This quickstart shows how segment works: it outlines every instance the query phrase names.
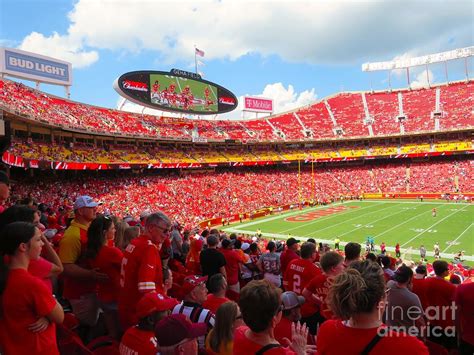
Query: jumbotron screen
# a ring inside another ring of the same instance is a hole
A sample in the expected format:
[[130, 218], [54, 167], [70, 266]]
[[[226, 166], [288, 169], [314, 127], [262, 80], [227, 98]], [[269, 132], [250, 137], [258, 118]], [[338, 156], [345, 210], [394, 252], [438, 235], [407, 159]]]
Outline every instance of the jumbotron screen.
[[154, 71], [142, 71], [130, 72], [122, 75], [114, 82], [114, 88], [120, 95], [133, 102], [148, 107], [161, 110], [195, 114], [201, 115], [222, 113], [234, 110], [237, 106], [238, 102], [236, 97], [233, 93], [219, 85], [202, 79], [198, 74], [191, 73], [174, 69], [170, 72]]

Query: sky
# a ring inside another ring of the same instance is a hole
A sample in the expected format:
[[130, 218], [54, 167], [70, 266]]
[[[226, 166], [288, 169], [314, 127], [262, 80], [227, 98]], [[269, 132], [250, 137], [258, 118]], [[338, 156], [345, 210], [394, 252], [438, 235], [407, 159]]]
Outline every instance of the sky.
[[[136, 70], [158, 70], [169, 71], [171, 67], [194, 72], [195, 45], [204, 52], [199, 69], [205, 79], [223, 86], [233, 92], [242, 103], [242, 96], [257, 96], [274, 99], [274, 113], [285, 112], [314, 102], [342, 91], [384, 90], [389, 87], [388, 72], [361, 72], [362, 63], [408, 58], [471, 46], [474, 42], [474, 8], [471, 0], [428, 1], [412, 0], [363, 1], [347, 0], [307, 1], [263, 0], [254, 1], [240, 0], [187, 1], [132, 0], [0, 0], [0, 46], [21, 49], [72, 62], [73, 68], [73, 84], [71, 88], [71, 100], [116, 109], [121, 100], [112, 87], [113, 81], [123, 73]], [[431, 83], [446, 83], [444, 64], [434, 64], [429, 67], [416, 67], [410, 70], [411, 87], [427, 86], [428, 77]], [[464, 59], [448, 62], [449, 81], [465, 79], [466, 65]], [[393, 88], [407, 87], [406, 73], [402, 70], [391, 72], [390, 81]], [[242, 113], [240, 104], [236, 110], [218, 118], [252, 118], [256, 114]], [[42, 83], [41, 90], [64, 97], [64, 88]], [[123, 109], [141, 112], [141, 107], [127, 102]], [[473, 62], [471, 57], [467, 62], [469, 77], [474, 77]], [[161, 113], [146, 108], [145, 113]]]

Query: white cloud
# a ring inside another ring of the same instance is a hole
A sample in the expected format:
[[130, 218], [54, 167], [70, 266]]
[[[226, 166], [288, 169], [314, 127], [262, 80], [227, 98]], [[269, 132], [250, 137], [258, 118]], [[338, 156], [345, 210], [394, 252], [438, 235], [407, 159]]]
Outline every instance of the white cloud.
[[[408, 52], [416, 48], [422, 48], [430, 53], [446, 47], [460, 47], [472, 44], [472, 4], [470, 0], [430, 2], [415, 0], [409, 2], [391, 1], [282, 1], [217, 0], [189, 1], [142, 0], [134, 1], [78, 0], [69, 15], [70, 25], [65, 35], [39, 36], [43, 47], [52, 48], [59, 44], [63, 56], [69, 54], [81, 66], [89, 65], [97, 60], [96, 53], [83, 48], [108, 49], [138, 53], [142, 50], [152, 50], [160, 53], [159, 58], [163, 64], [194, 57], [194, 44], [206, 52], [206, 59], [228, 58], [235, 59], [249, 53], [258, 53], [264, 56], [277, 55], [287, 61], [332, 64], [368, 60], [386, 60], [400, 53]], [[31, 44], [34, 48], [42, 49], [41, 45]]]
[[411, 82], [411, 88], [415, 89], [422, 88], [428, 88], [431, 82], [432, 84], [435, 80], [433, 72], [430, 70], [423, 70], [423, 71], [419, 73], [416, 77], [414, 81]]
[[26, 37], [23, 40], [19, 47], [20, 49], [36, 53], [71, 62], [74, 68], [81, 68], [89, 66], [98, 60], [99, 56], [98, 51], [88, 51], [84, 50], [80, 39], [70, 35], [62, 36], [55, 32], [51, 36], [47, 37], [40, 33], [36, 32], [32, 32]]

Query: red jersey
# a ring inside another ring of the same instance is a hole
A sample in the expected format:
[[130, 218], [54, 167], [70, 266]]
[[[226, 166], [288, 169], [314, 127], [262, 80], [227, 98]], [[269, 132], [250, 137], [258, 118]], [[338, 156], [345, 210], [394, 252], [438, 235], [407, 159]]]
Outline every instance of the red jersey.
[[128, 329], [123, 336], [119, 347], [120, 355], [155, 355], [159, 352], [156, 339], [153, 331], [142, 330], [134, 326]]
[[132, 240], [133, 241], [127, 246], [122, 260], [120, 280], [121, 290], [119, 297], [119, 315], [123, 327], [127, 328], [135, 324], [137, 320], [135, 314], [135, 307], [143, 294], [153, 291], [159, 293], [163, 293], [163, 280], [161, 260], [158, 247], [149, 240], [147, 236], [142, 235]]
[[293, 251], [294, 250], [287, 249], [281, 254], [280, 258], [281, 268], [282, 273], [284, 274], [288, 265], [292, 260], [301, 258], [300, 257], [300, 256]]
[[318, 298], [322, 300], [322, 304], [320, 306], [320, 312], [322, 316], [326, 319], [332, 319], [333, 315], [328, 306], [326, 302], [327, 295], [330, 287], [332, 283], [332, 278], [330, 278], [324, 274], [320, 274], [312, 279], [306, 288], [309, 291], [313, 294], [315, 294]]
[[47, 287], [51, 294], [53, 293], [53, 288], [52, 281], [50, 277], [51, 272], [53, 264], [44, 258], [40, 257], [39, 259], [35, 260], [30, 260], [28, 268], [28, 272], [33, 275], [41, 279]]
[[208, 294], [207, 299], [203, 304], [202, 307], [206, 309], [209, 309], [212, 313], [216, 314], [217, 310], [222, 304], [230, 301], [231, 300], [226, 297], [217, 297], [212, 294]]
[[115, 247], [111, 247], [106, 245], [101, 248], [96, 258], [90, 262], [93, 268], [98, 268], [100, 272], [107, 274], [109, 278], [107, 281], [98, 284], [98, 298], [103, 302], [114, 302], [118, 300], [118, 296], [120, 292], [120, 274], [123, 255], [121, 250]]
[[[313, 278], [321, 273], [320, 269], [312, 262], [306, 259], [294, 259], [289, 264], [283, 278], [283, 284], [286, 291], [292, 291], [301, 296], [302, 292]], [[319, 308], [315, 302], [311, 300], [307, 300], [302, 306], [301, 311], [302, 317], [307, 317], [317, 312]]]
[[[451, 307], [453, 302], [456, 289], [455, 285], [443, 279], [437, 277], [425, 278], [425, 287], [427, 307], [433, 307], [438, 312], [431, 311], [427, 313], [427, 321], [433, 326], [439, 326], [443, 328], [454, 325], [454, 316]], [[448, 310], [444, 317], [441, 306], [447, 306]]]
[[426, 287], [425, 279], [420, 279], [413, 277], [412, 280], [412, 292], [416, 294], [419, 298], [422, 305], [423, 309], [426, 309], [427, 306]]
[[[317, 355], [351, 355], [360, 354], [371, 341], [377, 333], [377, 328], [362, 329], [349, 327], [343, 324], [342, 320], [327, 320], [319, 328], [317, 339]], [[429, 354], [428, 350], [424, 344], [415, 337], [390, 331], [387, 335], [382, 338], [370, 352], [371, 355], [397, 355], [402, 354], [425, 355]]]
[[[254, 354], [258, 352], [264, 346], [250, 340], [246, 337], [245, 333], [249, 328], [246, 326], [241, 326], [235, 330], [234, 336], [233, 355], [243, 355]], [[292, 350], [283, 346], [270, 349], [264, 353], [266, 355], [284, 355], [297, 354]]]
[[460, 327], [462, 331], [462, 339], [466, 342], [470, 344], [474, 344], [474, 283], [469, 283], [460, 285], [456, 288], [455, 299], [456, 305], [461, 308], [459, 313], [460, 317]]
[[0, 321], [0, 347], [5, 354], [59, 354], [56, 339], [56, 329], [55, 324], [50, 323], [45, 331], [34, 333], [29, 330], [28, 326], [43, 317], [51, 313], [57, 303], [53, 296], [43, 282], [39, 279], [31, 275], [27, 270], [21, 269], [12, 269], [8, 273], [6, 288], [2, 296], [1, 301], [2, 315]]

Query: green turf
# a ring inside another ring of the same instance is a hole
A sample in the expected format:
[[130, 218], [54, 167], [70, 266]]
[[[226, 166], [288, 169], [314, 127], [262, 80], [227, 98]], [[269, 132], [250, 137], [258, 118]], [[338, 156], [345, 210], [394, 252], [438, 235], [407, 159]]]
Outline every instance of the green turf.
[[[293, 211], [232, 225], [224, 230], [252, 234], [259, 228], [265, 236], [281, 239], [287, 239], [289, 235], [303, 239], [313, 238], [318, 241], [329, 242], [333, 246], [334, 238], [339, 237], [343, 242], [354, 241], [362, 243], [364, 249], [367, 236], [373, 236], [378, 250], [381, 242], [385, 242], [392, 252], [397, 242], [402, 246], [402, 253], [419, 255], [419, 248], [423, 244], [428, 251], [428, 259], [433, 260], [432, 253], [435, 242], [439, 242], [442, 257], [447, 259], [460, 250], [465, 250], [466, 260], [474, 261], [474, 205], [466, 204], [446, 203], [438, 201], [430, 201], [420, 202], [416, 201], [384, 200], [368, 201], [354, 201]], [[294, 222], [284, 220], [292, 216], [299, 216], [319, 210], [327, 210], [331, 208], [345, 208], [335, 213], [304, 221]], [[437, 217], [432, 217], [432, 208], [437, 208]]]

